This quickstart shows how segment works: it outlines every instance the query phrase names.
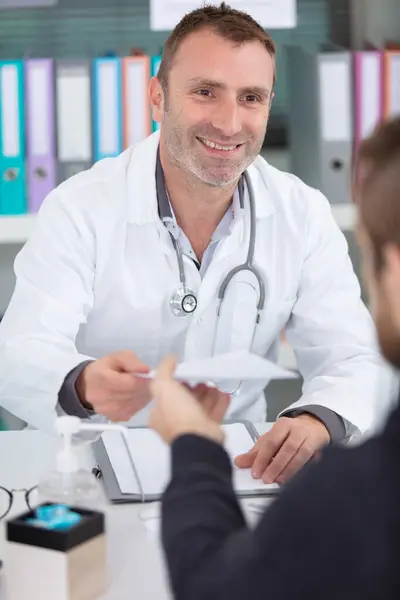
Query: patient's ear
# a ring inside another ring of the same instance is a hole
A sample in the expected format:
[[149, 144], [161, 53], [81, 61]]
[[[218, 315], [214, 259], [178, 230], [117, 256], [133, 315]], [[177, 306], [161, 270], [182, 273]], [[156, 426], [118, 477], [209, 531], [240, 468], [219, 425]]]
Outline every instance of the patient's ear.
[[392, 326], [397, 328], [400, 332], [400, 246], [392, 242], [385, 245], [382, 249], [382, 260], [381, 269], [377, 276], [376, 283], [376, 297], [379, 297], [383, 304], [386, 313], [390, 314]]
[[381, 248], [381, 263], [379, 266], [379, 270], [377, 273], [377, 285], [382, 288], [390, 301], [400, 306], [400, 246], [391, 242]]
[[391, 242], [386, 244], [382, 249], [383, 261], [384, 266], [392, 272], [400, 275], [400, 246], [397, 244]]

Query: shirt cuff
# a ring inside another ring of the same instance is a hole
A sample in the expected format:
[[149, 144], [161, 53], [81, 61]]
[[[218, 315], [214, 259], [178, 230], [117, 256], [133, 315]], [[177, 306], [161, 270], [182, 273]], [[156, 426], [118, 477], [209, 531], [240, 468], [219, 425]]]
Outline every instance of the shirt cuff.
[[89, 360], [81, 363], [67, 374], [58, 395], [58, 401], [59, 405], [66, 415], [75, 416], [82, 418], [88, 418], [96, 413], [87, 409], [82, 405], [75, 387], [76, 382], [79, 376], [86, 366], [93, 361]]
[[325, 407], [317, 405], [307, 405], [300, 408], [289, 410], [280, 415], [292, 418], [304, 414], [309, 414], [315, 417], [324, 424], [330, 435], [331, 443], [335, 443], [342, 442], [346, 437], [346, 428], [343, 419], [335, 412]]
[[173, 476], [183, 473], [187, 473], [188, 469], [194, 465], [212, 465], [213, 469], [225, 474], [230, 477], [232, 470], [230, 459], [223, 446], [205, 437], [192, 434], [186, 434], [179, 437], [173, 442], [171, 447], [172, 469]]

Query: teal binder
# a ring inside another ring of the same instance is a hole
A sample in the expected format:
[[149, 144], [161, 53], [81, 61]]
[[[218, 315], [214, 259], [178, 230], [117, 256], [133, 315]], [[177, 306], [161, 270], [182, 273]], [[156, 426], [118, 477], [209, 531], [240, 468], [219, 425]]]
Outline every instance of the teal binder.
[[15, 215], [27, 213], [25, 170], [24, 126], [24, 96], [23, 61], [0, 61], [0, 214], [7, 215]]
[[[158, 71], [161, 61], [161, 56], [153, 56], [151, 59], [151, 76], [153, 77], [157, 75]], [[154, 132], [160, 129], [160, 124], [152, 120], [152, 131]]]

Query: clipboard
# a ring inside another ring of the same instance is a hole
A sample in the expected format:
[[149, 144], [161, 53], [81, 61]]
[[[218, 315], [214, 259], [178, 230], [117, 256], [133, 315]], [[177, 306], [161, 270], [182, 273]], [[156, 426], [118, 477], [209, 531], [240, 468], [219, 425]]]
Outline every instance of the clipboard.
[[[102, 438], [93, 443], [94, 454], [97, 462], [97, 466], [93, 471], [97, 477], [102, 479], [107, 497], [111, 503], [115, 504], [134, 503], [140, 503], [142, 500], [141, 494], [131, 494], [122, 492]], [[236, 490], [237, 498], [268, 496], [279, 494], [280, 486], [277, 484], [270, 484], [258, 489], [242, 491]], [[226, 421], [222, 425], [237, 424], [243, 424], [250, 435], [254, 443], [260, 437], [252, 423], [248, 421], [237, 420], [235, 421]], [[144, 493], [143, 497], [144, 503], [157, 501], [161, 499], [162, 494], [148, 494]], [[130, 427], [127, 429], [148, 429], [145, 427]], [[135, 474], [136, 479], [139, 477]]]

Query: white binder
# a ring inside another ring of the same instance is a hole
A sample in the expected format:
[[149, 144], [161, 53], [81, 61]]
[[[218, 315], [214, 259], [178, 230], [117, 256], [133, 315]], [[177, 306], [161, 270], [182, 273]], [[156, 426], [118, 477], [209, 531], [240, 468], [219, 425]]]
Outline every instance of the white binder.
[[62, 181], [92, 165], [92, 136], [91, 113], [91, 78], [89, 61], [56, 61], [56, 77], [57, 149], [59, 181]]
[[357, 147], [361, 141], [370, 135], [383, 116], [383, 61], [382, 52], [377, 50], [361, 51], [355, 52], [354, 59], [354, 76], [355, 88], [354, 93], [355, 107], [355, 142]]
[[331, 203], [345, 203], [350, 201], [351, 174], [353, 142], [353, 97], [352, 54], [347, 51], [326, 51], [316, 54], [296, 47], [288, 49], [290, 111], [289, 109], [291, 147], [292, 171], [307, 184], [320, 190]]

